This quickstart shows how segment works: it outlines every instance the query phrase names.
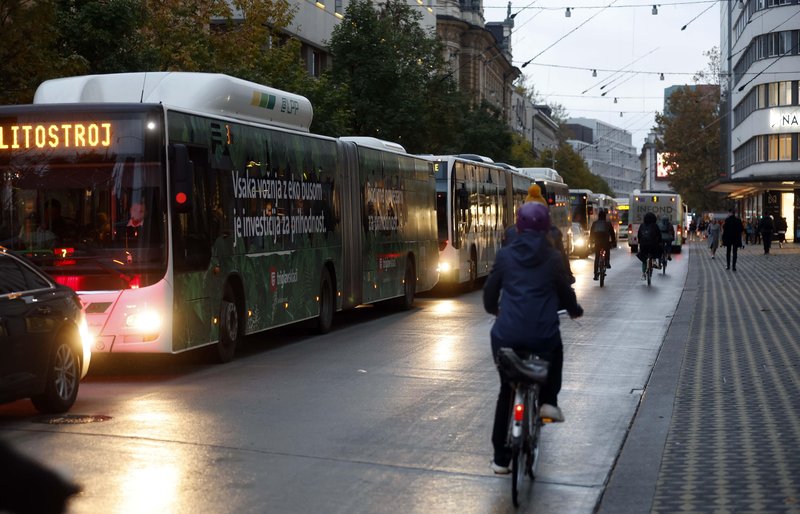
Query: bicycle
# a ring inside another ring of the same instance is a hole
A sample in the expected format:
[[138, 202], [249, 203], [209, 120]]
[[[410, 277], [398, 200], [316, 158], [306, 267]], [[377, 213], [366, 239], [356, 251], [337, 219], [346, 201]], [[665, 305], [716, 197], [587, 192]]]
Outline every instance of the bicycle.
[[518, 495], [524, 476], [529, 476], [531, 480], [535, 480], [535, 471], [538, 460], [540, 431], [543, 424], [553, 420], [540, 418], [539, 411], [540, 403], [539, 396], [541, 387], [547, 379], [549, 363], [534, 354], [522, 357], [510, 348], [501, 348], [498, 353], [498, 367], [505, 380], [511, 384], [514, 396], [510, 414], [507, 444], [511, 450], [512, 500], [515, 507], [519, 506]]
[[600, 248], [598, 256], [598, 262], [597, 266], [599, 278], [599, 283], [600, 287], [603, 287], [607, 271], [607, 262], [606, 264], [607, 256], [605, 248]]
[[655, 268], [654, 259], [651, 253], [647, 259], [647, 264], [645, 273], [646, 277], [647, 285], [650, 286], [654, 267]]
[[671, 254], [672, 243], [668, 241], [663, 244], [662, 252], [659, 261], [662, 268], [662, 272], [665, 276], [666, 272], [667, 264], [669, 259], [669, 255]]

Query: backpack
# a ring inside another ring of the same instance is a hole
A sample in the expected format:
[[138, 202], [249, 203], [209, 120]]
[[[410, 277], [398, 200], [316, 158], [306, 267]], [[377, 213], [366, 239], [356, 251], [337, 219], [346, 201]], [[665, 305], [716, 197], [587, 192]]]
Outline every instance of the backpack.
[[639, 244], [658, 244], [661, 240], [661, 232], [656, 223], [650, 224], [642, 224], [642, 231], [639, 240]]

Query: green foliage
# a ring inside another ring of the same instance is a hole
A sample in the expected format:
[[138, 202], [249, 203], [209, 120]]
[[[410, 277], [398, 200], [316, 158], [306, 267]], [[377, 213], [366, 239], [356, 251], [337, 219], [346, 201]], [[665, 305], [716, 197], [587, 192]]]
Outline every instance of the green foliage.
[[32, 102], [36, 87], [44, 80], [61, 76], [82, 73], [87, 70], [87, 62], [79, 55], [58, 51], [58, 30], [55, 1], [30, 2], [23, 0], [4, 0], [0, 5], [0, 33], [3, 39], [0, 49], [0, 103], [7, 104], [28, 103]]
[[706, 186], [723, 175], [721, 171], [719, 109], [719, 91], [695, 90], [686, 87], [674, 92], [669, 99], [669, 116], [659, 112], [656, 117], [657, 131], [661, 137], [658, 147], [666, 165], [672, 169], [669, 175], [670, 187], [680, 194], [685, 202], [695, 211], [714, 211], [723, 206], [721, 195], [707, 190]]
[[460, 132], [460, 142], [459, 153], [472, 153], [490, 157], [497, 162], [506, 162], [510, 160], [513, 141], [511, 134], [503, 120], [501, 112], [489, 104], [485, 102], [479, 107], [468, 111], [465, 117]]
[[431, 82], [442, 68], [441, 50], [438, 40], [423, 31], [418, 22], [421, 15], [399, 0], [391, 0], [377, 8], [370, 0], [357, 0], [348, 4], [343, 21], [334, 29], [329, 46], [333, 57], [332, 79], [338, 83], [349, 85], [349, 103], [354, 116], [352, 120], [352, 134], [376, 137], [400, 143], [411, 151], [424, 149], [425, 127], [428, 120], [425, 111], [427, 94]]

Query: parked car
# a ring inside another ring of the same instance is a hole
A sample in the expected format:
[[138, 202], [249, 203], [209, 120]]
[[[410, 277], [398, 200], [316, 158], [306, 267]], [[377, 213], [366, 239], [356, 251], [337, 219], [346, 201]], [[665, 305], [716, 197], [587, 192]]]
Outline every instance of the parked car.
[[58, 284], [25, 259], [0, 246], [0, 404], [29, 397], [38, 411], [45, 413], [59, 413], [68, 411], [76, 400], [81, 379], [87, 374], [91, 358], [90, 338], [79, 298], [72, 289]]
[[590, 250], [588, 232], [585, 232], [579, 223], [574, 222], [572, 223], [573, 245], [573, 249], [571, 254], [583, 259], [589, 256]]

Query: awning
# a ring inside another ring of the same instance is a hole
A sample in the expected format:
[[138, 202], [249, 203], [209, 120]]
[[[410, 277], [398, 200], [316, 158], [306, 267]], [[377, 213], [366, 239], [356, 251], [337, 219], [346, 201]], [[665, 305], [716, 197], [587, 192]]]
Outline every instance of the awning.
[[707, 190], [714, 192], [727, 194], [729, 198], [741, 198], [760, 194], [768, 190], [786, 192], [793, 192], [796, 188], [800, 188], [800, 177], [793, 181], [791, 177], [776, 177], [772, 180], [765, 177], [758, 180], [738, 180], [718, 179], [710, 183], [706, 187]]

